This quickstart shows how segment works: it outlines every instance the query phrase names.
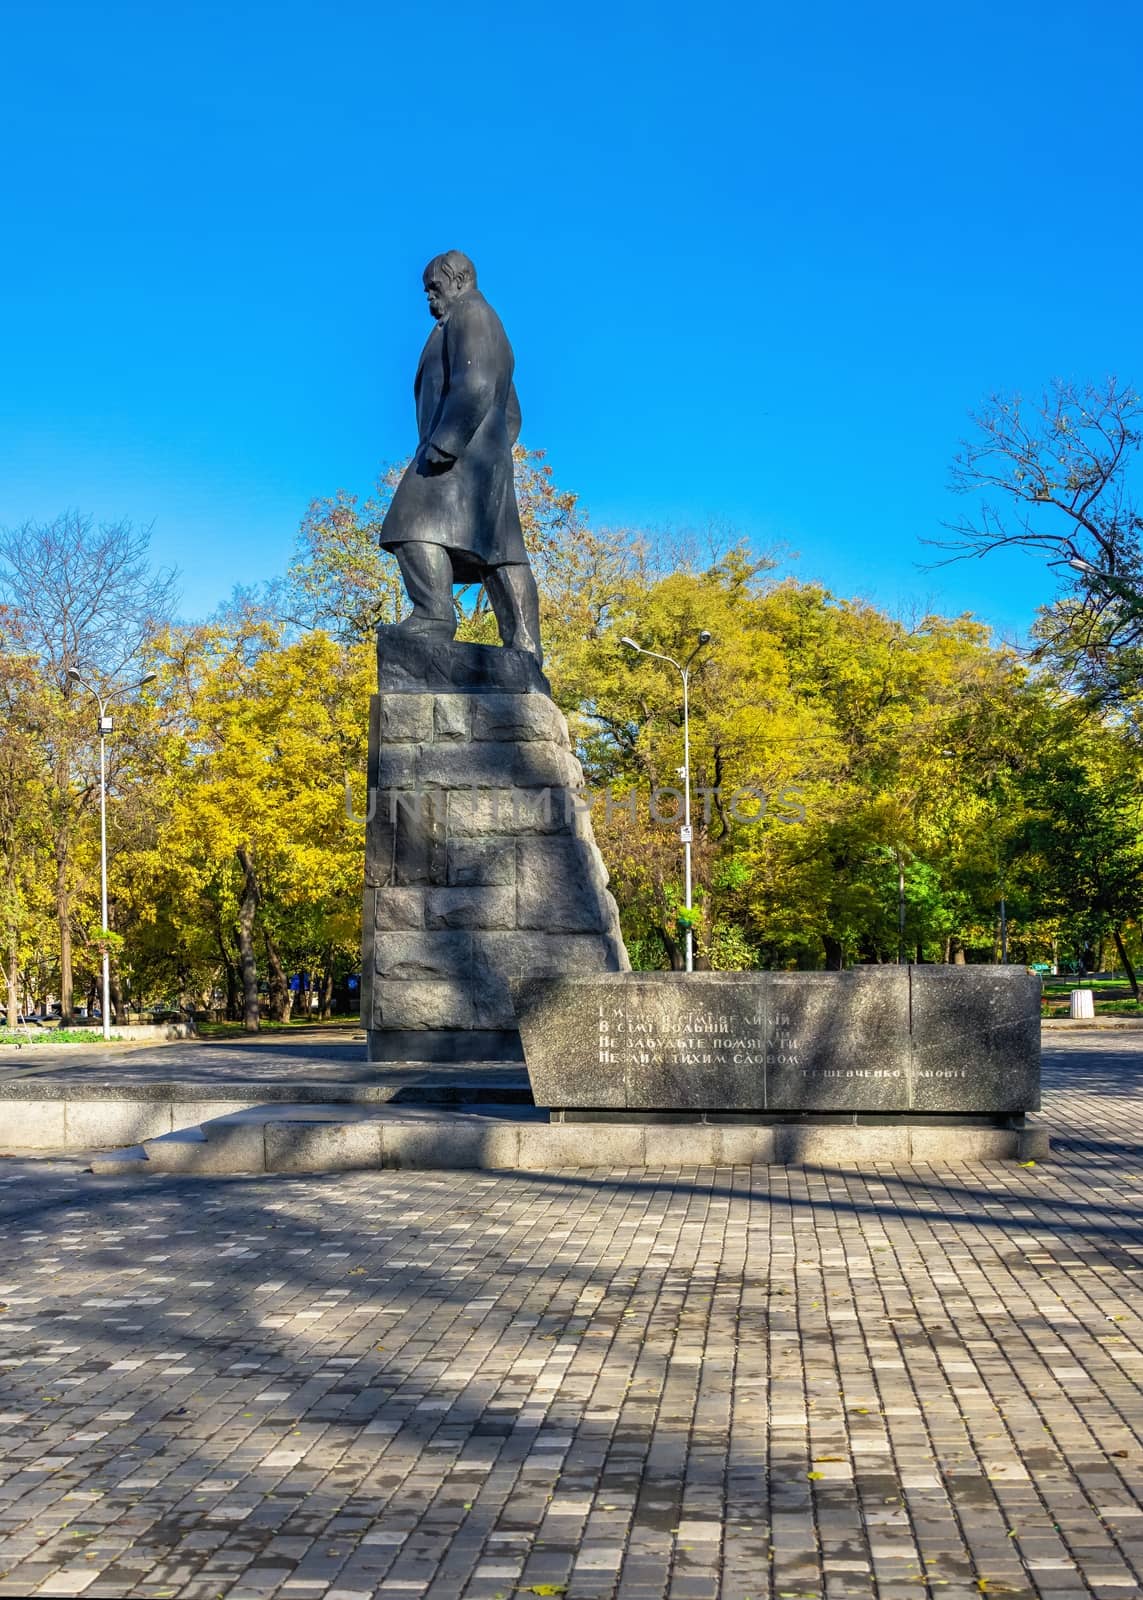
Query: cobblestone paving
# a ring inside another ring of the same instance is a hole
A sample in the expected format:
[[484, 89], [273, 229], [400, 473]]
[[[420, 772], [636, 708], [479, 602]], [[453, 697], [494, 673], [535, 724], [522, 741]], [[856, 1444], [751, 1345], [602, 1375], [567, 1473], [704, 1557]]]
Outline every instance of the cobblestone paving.
[[859, 1175], [773, 1168], [640, 1173], [582, 1168], [548, 1176], [379, 1172], [316, 1178], [98, 1180], [65, 1162], [0, 1161], [5, 1249], [0, 1281], [0, 1594], [308, 1600], [469, 1600], [563, 1594], [571, 1600], [797, 1600], [811, 1596], [1131, 1595], [1143, 1582], [1143, 1099], [1143, 1040], [1075, 1035], [1051, 1044], [1046, 1116], [1061, 1139], [1058, 1156], [1043, 1164], [870, 1169]]

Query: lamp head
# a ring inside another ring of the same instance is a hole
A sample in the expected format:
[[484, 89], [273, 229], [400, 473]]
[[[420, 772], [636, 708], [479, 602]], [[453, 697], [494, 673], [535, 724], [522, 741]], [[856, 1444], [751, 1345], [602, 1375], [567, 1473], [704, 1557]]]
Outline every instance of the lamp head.
[[622, 636], [619, 642], [623, 645], [635, 651], [640, 651], [640, 646], [633, 639], [628, 636]]
[[712, 636], [709, 630], [703, 629], [699, 635], [699, 645], [705, 645], [711, 641]]
[[74, 681], [81, 682], [81, 676], [77, 668], [73, 667], [67, 668], [66, 676]]
[[157, 675], [154, 671], [147, 674], [140, 680], [139, 687], [144, 686], [156, 680]]

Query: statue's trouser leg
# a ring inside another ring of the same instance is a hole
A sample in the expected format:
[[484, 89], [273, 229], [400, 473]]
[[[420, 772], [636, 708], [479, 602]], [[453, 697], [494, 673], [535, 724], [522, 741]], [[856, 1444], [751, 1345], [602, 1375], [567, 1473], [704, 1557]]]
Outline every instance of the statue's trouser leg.
[[541, 666], [543, 661], [540, 637], [539, 599], [537, 587], [530, 567], [525, 564], [513, 564], [490, 568], [485, 577], [485, 586], [504, 645], [530, 652]]
[[431, 627], [432, 631], [453, 637], [456, 627], [456, 615], [452, 597], [453, 585], [453, 566], [448, 550], [442, 546], [421, 542], [407, 542], [394, 547], [404, 584], [413, 608], [411, 616], [404, 621], [414, 628]]

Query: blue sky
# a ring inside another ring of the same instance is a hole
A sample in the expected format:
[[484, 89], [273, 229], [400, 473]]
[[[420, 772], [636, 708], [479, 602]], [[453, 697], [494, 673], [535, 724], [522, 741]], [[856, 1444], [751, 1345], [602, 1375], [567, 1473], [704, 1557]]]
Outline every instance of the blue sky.
[[427, 327], [419, 271], [438, 249], [466, 249], [514, 342], [527, 443], [546, 448], [561, 483], [580, 492], [595, 521], [665, 528], [719, 524], [801, 553], [792, 571], [888, 606], [972, 610], [1009, 635], [1025, 628], [1053, 581], [1030, 556], [918, 571], [953, 502], [946, 473], [969, 410], [992, 389], [1035, 391], [1052, 377], [1143, 379], [1137, 262], [1143, 255], [1139, 105], [1143, 12], [1128, 0], [1108, 0], [1088, 17], [1062, 0], [794, 6], [703, 3], [537, 5], [275, 0], [77, 4], [8, 0], [0, 15], [0, 375], [0, 524], [77, 506], [99, 517], [153, 521], [155, 554], [182, 569], [185, 611], [202, 615], [232, 590], [283, 570], [306, 502], [339, 487], [366, 491], [379, 466], [413, 447], [411, 376]]

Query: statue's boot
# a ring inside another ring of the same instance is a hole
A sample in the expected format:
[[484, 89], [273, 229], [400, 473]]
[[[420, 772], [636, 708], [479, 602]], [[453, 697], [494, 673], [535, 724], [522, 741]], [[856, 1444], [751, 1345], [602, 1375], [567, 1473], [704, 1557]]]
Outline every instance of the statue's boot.
[[530, 567], [525, 564], [511, 564], [489, 569], [485, 575], [485, 587], [496, 619], [502, 642], [505, 646], [525, 651], [533, 655], [538, 665], [542, 667], [543, 658], [540, 634], [539, 600], [537, 587]]
[[408, 542], [394, 547], [404, 584], [413, 608], [411, 614], [395, 626], [404, 634], [450, 641], [456, 633], [456, 613], [452, 598], [453, 584], [453, 568], [448, 550], [442, 546], [420, 542]]

